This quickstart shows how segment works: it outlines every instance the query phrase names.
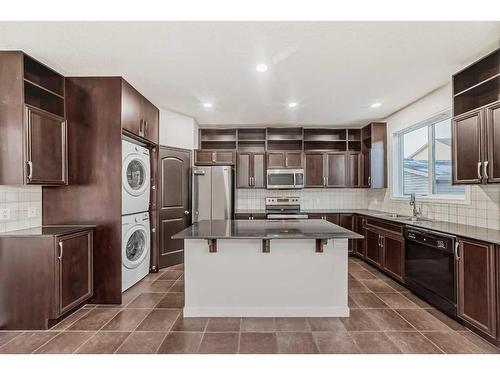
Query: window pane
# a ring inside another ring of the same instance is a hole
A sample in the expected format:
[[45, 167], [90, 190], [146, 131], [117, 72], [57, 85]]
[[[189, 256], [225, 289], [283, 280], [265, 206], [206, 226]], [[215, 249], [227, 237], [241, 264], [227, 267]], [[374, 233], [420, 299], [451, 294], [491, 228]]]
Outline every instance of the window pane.
[[457, 195], [463, 195], [465, 190], [463, 186], [458, 185], [454, 186], [451, 184], [452, 180], [451, 151], [451, 119], [447, 119], [433, 125], [434, 127], [434, 167], [433, 192], [434, 194]]
[[408, 132], [403, 135], [403, 195], [408, 195], [412, 193], [419, 195], [429, 195], [429, 162], [428, 157], [429, 153], [428, 146], [428, 127], [427, 126]]

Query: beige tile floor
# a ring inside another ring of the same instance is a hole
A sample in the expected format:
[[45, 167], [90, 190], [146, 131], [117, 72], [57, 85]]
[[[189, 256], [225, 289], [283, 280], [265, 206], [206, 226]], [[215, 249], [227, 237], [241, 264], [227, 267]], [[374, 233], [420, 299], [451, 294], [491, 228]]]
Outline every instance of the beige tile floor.
[[387, 277], [364, 262], [355, 258], [349, 258], [349, 304], [352, 312], [349, 318], [182, 318], [182, 309], [184, 302], [184, 282], [182, 265], [175, 266], [150, 275], [124, 293], [122, 306], [100, 305], [87, 305], [74, 313], [48, 331], [0, 331], [0, 353], [243, 353], [465, 353], [500, 353], [497, 348], [430, 306]]

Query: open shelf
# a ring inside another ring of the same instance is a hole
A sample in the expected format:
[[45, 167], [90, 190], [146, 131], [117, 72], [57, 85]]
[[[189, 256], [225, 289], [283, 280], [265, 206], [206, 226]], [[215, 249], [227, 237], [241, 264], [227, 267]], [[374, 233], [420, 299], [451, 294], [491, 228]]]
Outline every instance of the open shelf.
[[347, 129], [347, 139], [350, 141], [360, 141], [361, 139], [361, 137], [362, 129]]
[[38, 86], [40, 89], [44, 89], [53, 94], [64, 98], [64, 77], [42, 64], [26, 55], [24, 55], [24, 79], [34, 86]]
[[482, 84], [474, 87], [458, 95], [453, 98], [454, 104], [454, 115], [456, 116], [469, 111], [492, 103], [500, 99], [500, 75], [494, 79], [489, 80]]
[[348, 143], [348, 151], [361, 151], [362, 145], [361, 141], [357, 140], [349, 140]]
[[225, 150], [232, 149], [236, 149], [236, 141], [201, 141], [201, 148], [204, 149], [213, 149], [211, 150], [218, 149], [227, 149]]
[[304, 129], [304, 141], [320, 141], [324, 142], [331, 141], [345, 141], [347, 138], [347, 134], [346, 129]]
[[266, 129], [264, 128], [241, 128], [239, 129], [238, 130], [238, 140], [241, 141], [261, 141], [265, 142], [266, 136]]
[[456, 95], [463, 93], [479, 85], [486, 84], [489, 80], [494, 79], [500, 74], [500, 51], [498, 48], [497, 50], [470, 66], [464, 69], [453, 76], [453, 94]]
[[339, 141], [304, 141], [304, 150], [309, 151], [346, 151], [347, 147], [347, 141], [343, 140]]
[[238, 143], [238, 151], [245, 152], [265, 152], [265, 141], [259, 141], [261, 140], [256, 141], [252, 140], [248, 141], [244, 140], [245, 141], [239, 140]]
[[282, 141], [286, 142], [291, 141], [295, 141], [302, 142], [303, 135], [302, 134], [302, 128], [267, 128], [267, 141]]
[[212, 142], [236, 142], [236, 129], [200, 129], [200, 139], [203, 143], [205, 141]]
[[26, 104], [62, 117], [64, 117], [65, 113], [64, 106], [64, 98], [42, 88], [37, 85], [33, 84], [29, 81], [24, 81], [24, 100]]
[[294, 150], [301, 151], [302, 149], [302, 140], [269, 140], [268, 138], [267, 146], [267, 150], [270, 151], [286, 151], [291, 150], [296, 151]]

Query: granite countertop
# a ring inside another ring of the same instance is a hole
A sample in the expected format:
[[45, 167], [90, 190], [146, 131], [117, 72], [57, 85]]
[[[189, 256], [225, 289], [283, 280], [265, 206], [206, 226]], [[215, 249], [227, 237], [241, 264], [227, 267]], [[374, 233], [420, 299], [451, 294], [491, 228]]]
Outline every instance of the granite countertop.
[[363, 236], [323, 220], [307, 219], [309, 220], [212, 220], [214, 221], [204, 220], [196, 223], [173, 236], [172, 239], [232, 239], [236, 238], [245, 239], [296, 239], [300, 238], [315, 239], [362, 239]]
[[45, 225], [47, 226], [42, 226], [31, 228], [12, 231], [0, 233], [0, 237], [28, 237], [51, 236], [60, 236], [74, 233], [95, 228], [95, 225]]
[[[387, 216], [382, 216], [382, 214], [392, 214], [389, 212], [385, 212], [376, 210], [362, 209], [306, 209], [301, 212], [308, 213], [333, 213], [349, 213], [362, 215], [372, 217], [378, 219], [430, 230], [467, 238], [496, 244], [500, 246], [500, 230], [490, 229], [482, 227], [473, 226], [455, 223], [439, 221], [431, 221], [411, 222], [398, 218]], [[246, 210], [245, 212], [257, 213], [266, 212], [261, 210]], [[238, 213], [243, 213], [243, 211], [238, 211]]]

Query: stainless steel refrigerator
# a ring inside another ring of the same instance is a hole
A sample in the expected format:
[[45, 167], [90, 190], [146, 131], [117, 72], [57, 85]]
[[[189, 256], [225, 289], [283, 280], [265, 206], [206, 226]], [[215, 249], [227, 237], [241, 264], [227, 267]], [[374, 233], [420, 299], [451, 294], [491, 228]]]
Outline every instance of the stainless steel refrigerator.
[[234, 218], [234, 193], [233, 189], [234, 185], [233, 168], [229, 166], [212, 166], [200, 167], [198, 166], [193, 168], [193, 195], [192, 206], [193, 212], [192, 219], [193, 223], [203, 220], [229, 220]]

